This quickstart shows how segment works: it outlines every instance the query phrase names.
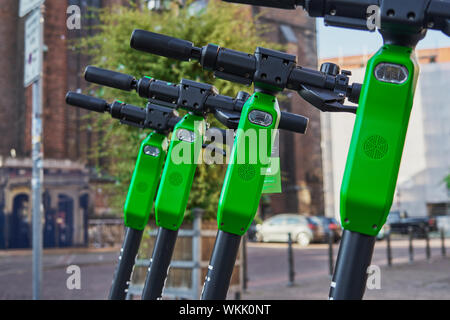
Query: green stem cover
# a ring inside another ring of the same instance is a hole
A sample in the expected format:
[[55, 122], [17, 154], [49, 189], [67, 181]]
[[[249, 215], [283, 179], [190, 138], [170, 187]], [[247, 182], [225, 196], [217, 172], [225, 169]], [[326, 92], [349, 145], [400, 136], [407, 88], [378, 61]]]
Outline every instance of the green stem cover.
[[188, 200], [196, 169], [201, 160], [201, 154], [204, 136], [206, 129], [206, 123], [203, 117], [188, 114], [175, 126], [172, 137], [165, 166], [162, 174], [161, 181], [156, 198], [155, 207], [156, 222], [158, 226], [172, 230], [178, 230], [183, 220]]
[[138, 230], [143, 230], [147, 224], [150, 212], [152, 208], [158, 184], [160, 180], [162, 168], [167, 151], [167, 140], [166, 136], [158, 133], [151, 133], [145, 138], [141, 144], [135, 167], [129, 188], [124, 208], [124, 218], [126, 226]]
[[368, 62], [361, 94], [341, 188], [340, 202], [341, 220], [344, 229], [374, 236], [379, 232], [386, 220], [392, 204], [402, 154], [410, 116], [419, 69], [414, 52], [411, 48], [393, 45], [384, 45]]
[[[280, 110], [275, 96], [258, 92], [252, 95], [243, 106], [240, 120], [236, 134], [219, 201], [218, 214], [218, 229], [233, 234], [242, 235], [246, 232], [254, 218], [260, 200], [267, 169], [270, 164], [270, 158], [272, 150], [272, 145], [276, 136], [275, 131], [278, 127], [280, 116]], [[265, 125], [258, 125], [261, 120]]]

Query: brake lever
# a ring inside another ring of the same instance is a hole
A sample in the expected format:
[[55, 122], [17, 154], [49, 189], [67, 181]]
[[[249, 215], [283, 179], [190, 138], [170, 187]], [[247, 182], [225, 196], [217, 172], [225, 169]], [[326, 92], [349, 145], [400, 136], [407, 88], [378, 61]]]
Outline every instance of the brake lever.
[[211, 144], [203, 144], [202, 147], [204, 149], [211, 149], [215, 152], [219, 152], [224, 156], [226, 156], [226, 152], [225, 150], [214, 145], [214, 143], [209, 143]]
[[226, 111], [222, 109], [216, 109], [214, 112], [214, 117], [225, 126], [228, 128], [233, 129], [237, 129], [240, 120], [241, 114], [240, 112], [234, 112]]
[[298, 94], [305, 100], [315, 107], [324, 112], [345, 112], [352, 113], [356, 114], [357, 108], [356, 106], [352, 106], [344, 105], [345, 97], [343, 94], [337, 93], [333, 91], [326, 89], [319, 88], [306, 85], [301, 85]]
[[[218, 147], [217, 144], [219, 144], [226, 145], [228, 140], [227, 141], [228, 132], [230, 131], [216, 127], [212, 127], [207, 130], [205, 134], [206, 141], [210, 141], [210, 143], [204, 143], [202, 146], [203, 149], [211, 149], [215, 152], [219, 152], [224, 156], [226, 156], [226, 151], [222, 148]], [[219, 140], [217, 140], [217, 137], [219, 137]]]

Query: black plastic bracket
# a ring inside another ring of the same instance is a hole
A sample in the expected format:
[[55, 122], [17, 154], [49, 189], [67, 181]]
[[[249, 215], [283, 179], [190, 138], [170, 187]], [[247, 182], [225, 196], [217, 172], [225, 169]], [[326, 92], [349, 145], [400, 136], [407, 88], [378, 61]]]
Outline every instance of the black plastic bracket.
[[159, 132], [164, 133], [169, 131], [173, 128], [170, 124], [171, 119], [178, 116], [177, 112], [171, 108], [165, 107], [149, 102], [146, 108], [146, 118], [144, 124], [144, 128], [151, 128]]
[[296, 56], [281, 52], [260, 47], [257, 47], [255, 52], [256, 62], [256, 71], [253, 80], [257, 88], [278, 92], [283, 90], [287, 85], [289, 73], [296, 65]]
[[381, 25], [381, 30], [396, 30], [396, 32], [404, 34], [417, 34], [423, 30], [425, 18], [425, 13], [430, 0], [407, 0], [407, 6], [405, 2], [396, 0], [382, 0], [380, 9]]
[[182, 79], [180, 83], [180, 91], [178, 101], [178, 105], [183, 106], [183, 109], [196, 114], [205, 115], [207, 111], [205, 105], [206, 99], [211, 95], [217, 95], [218, 93], [217, 89], [214, 86], [185, 79]]

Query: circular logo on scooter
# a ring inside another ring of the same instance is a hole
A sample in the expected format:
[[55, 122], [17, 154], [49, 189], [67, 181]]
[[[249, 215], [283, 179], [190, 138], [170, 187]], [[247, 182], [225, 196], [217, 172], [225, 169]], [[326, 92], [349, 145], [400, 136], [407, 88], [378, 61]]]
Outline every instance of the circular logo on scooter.
[[369, 137], [368, 137], [364, 143], [364, 146], [363, 146], [365, 154], [370, 158], [377, 160], [382, 159], [386, 154], [388, 150], [388, 144], [386, 140], [386, 139], [379, 135], [374, 135]]
[[178, 172], [172, 172], [169, 177], [169, 181], [172, 185], [177, 186], [178, 186], [182, 183], [183, 179], [182, 175]]
[[256, 173], [256, 171], [254, 165], [248, 164], [243, 164], [238, 166], [238, 174], [242, 180], [248, 181], [253, 179]]
[[138, 192], [142, 193], [146, 192], [148, 188], [148, 184], [146, 182], [140, 181], [137, 184], [137, 188]]

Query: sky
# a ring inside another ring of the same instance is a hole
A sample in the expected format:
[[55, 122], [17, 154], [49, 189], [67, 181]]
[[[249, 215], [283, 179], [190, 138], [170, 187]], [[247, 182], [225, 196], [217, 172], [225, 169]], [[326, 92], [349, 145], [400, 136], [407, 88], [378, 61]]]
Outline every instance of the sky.
[[[317, 19], [316, 28], [317, 28], [318, 52], [319, 58], [328, 58], [342, 56], [368, 54], [375, 52], [382, 44], [382, 40], [381, 35], [377, 32], [371, 32], [332, 27], [326, 27], [324, 24], [323, 19]], [[445, 47], [450, 47], [450, 38], [441, 32], [433, 30], [429, 30], [425, 38], [421, 41], [419, 43], [416, 49], [434, 48]]]

